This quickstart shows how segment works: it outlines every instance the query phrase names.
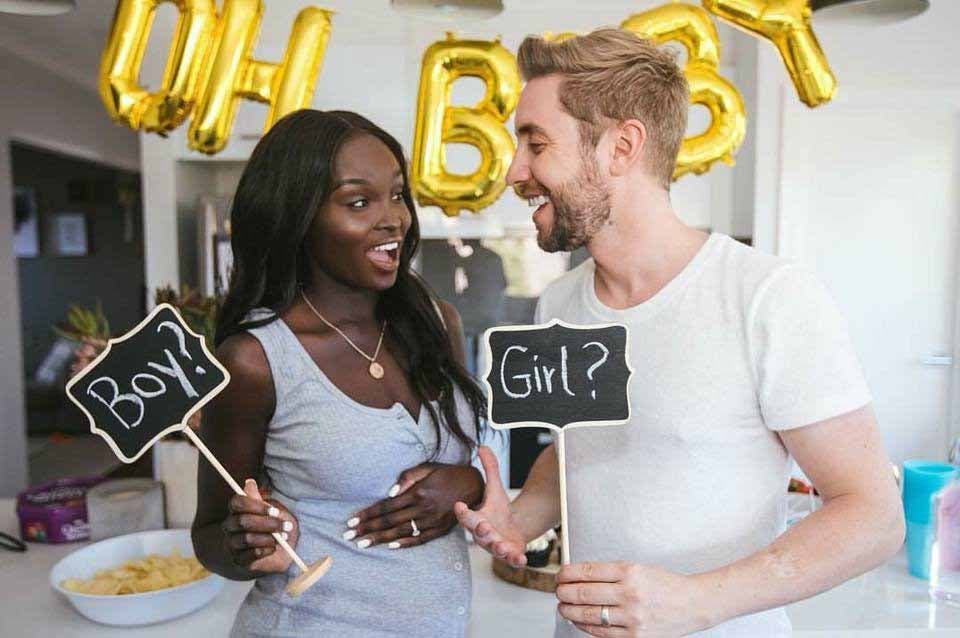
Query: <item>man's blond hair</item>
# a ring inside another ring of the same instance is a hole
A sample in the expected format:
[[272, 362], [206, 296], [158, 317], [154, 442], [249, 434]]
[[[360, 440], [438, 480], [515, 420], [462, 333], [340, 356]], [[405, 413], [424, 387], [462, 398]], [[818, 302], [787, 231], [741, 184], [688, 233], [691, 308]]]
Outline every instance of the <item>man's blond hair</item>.
[[628, 31], [614, 28], [602, 28], [585, 35], [558, 41], [549, 41], [537, 36], [527, 37], [520, 46], [517, 59], [524, 81], [553, 74], [564, 76], [558, 97], [565, 110], [580, 122], [581, 141], [595, 147], [611, 120], [621, 122], [630, 119], [640, 120], [646, 127], [647, 136], [645, 153], [650, 170], [668, 189], [671, 180], [680, 146], [686, 130], [689, 94], [688, 84], [672, 53]]

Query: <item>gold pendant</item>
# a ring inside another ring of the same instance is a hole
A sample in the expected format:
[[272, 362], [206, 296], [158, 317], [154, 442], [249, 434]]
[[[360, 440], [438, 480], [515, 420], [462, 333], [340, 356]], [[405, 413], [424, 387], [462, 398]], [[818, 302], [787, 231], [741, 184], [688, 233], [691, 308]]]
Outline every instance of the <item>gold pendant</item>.
[[378, 363], [374, 361], [370, 365], [368, 369], [370, 375], [374, 378], [378, 380], [382, 379], [384, 375], [384, 370], [382, 366]]

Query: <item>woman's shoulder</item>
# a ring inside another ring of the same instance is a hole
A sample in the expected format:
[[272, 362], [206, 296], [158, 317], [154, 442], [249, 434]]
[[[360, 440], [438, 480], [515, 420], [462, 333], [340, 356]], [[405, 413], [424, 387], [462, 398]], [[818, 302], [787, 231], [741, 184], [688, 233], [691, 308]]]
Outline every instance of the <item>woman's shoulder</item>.
[[270, 388], [272, 383], [269, 364], [266, 354], [259, 340], [248, 332], [242, 331], [227, 337], [216, 349], [215, 356], [231, 375], [231, 384], [237, 383], [246, 386], [256, 386], [261, 388]]
[[224, 339], [216, 349], [215, 356], [229, 373], [230, 380], [223, 392], [218, 395], [211, 405], [214, 422], [232, 423], [239, 418], [255, 417], [265, 421], [269, 421], [275, 407], [275, 394], [272, 374], [265, 352], [257, 339], [247, 332], [239, 332]]

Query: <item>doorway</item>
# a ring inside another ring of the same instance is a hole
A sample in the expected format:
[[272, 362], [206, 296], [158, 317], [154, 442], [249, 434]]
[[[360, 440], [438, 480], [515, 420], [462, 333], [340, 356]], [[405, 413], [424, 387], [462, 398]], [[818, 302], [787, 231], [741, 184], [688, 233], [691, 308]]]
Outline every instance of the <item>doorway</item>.
[[119, 463], [101, 440], [90, 433], [86, 417], [67, 400], [64, 390], [76, 344], [57, 330], [71, 331], [66, 321], [71, 306], [101, 312], [114, 336], [136, 325], [145, 313], [143, 226], [139, 174], [13, 141], [10, 152], [15, 199], [14, 247], [20, 298], [24, 387], [27, 418], [29, 483], [34, 484], [59, 477], [110, 473]]

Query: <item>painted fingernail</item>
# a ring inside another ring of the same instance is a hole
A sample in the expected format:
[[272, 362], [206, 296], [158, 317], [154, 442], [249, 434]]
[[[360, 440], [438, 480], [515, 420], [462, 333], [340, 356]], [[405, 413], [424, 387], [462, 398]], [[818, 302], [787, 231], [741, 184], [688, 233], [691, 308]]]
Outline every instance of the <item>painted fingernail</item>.
[[283, 521], [282, 528], [284, 532], [289, 532], [293, 530], [293, 525], [292, 521]]
[[356, 527], [360, 521], [359, 517], [353, 517], [347, 521], [347, 526], [351, 528]]
[[400, 489], [400, 488], [399, 484], [394, 484], [390, 489], [388, 493], [389, 498], [390, 497], [394, 497], [399, 493]]
[[281, 535], [284, 541], [287, 541], [289, 537], [288, 533], [286, 532], [282, 532]]
[[349, 530], [341, 535], [344, 540], [351, 540], [356, 537], [357, 533], [355, 530]]
[[399, 549], [401, 546], [399, 542], [394, 541], [394, 542], [389, 543], [388, 547], [390, 548], [388, 549]]
[[361, 539], [361, 540], [357, 542], [357, 544], [358, 548], [363, 549], [369, 547], [372, 543], [373, 542], [369, 539]]
[[271, 506], [268, 510], [268, 515], [272, 517], [279, 517], [280, 512], [279, 512], [278, 508]]

